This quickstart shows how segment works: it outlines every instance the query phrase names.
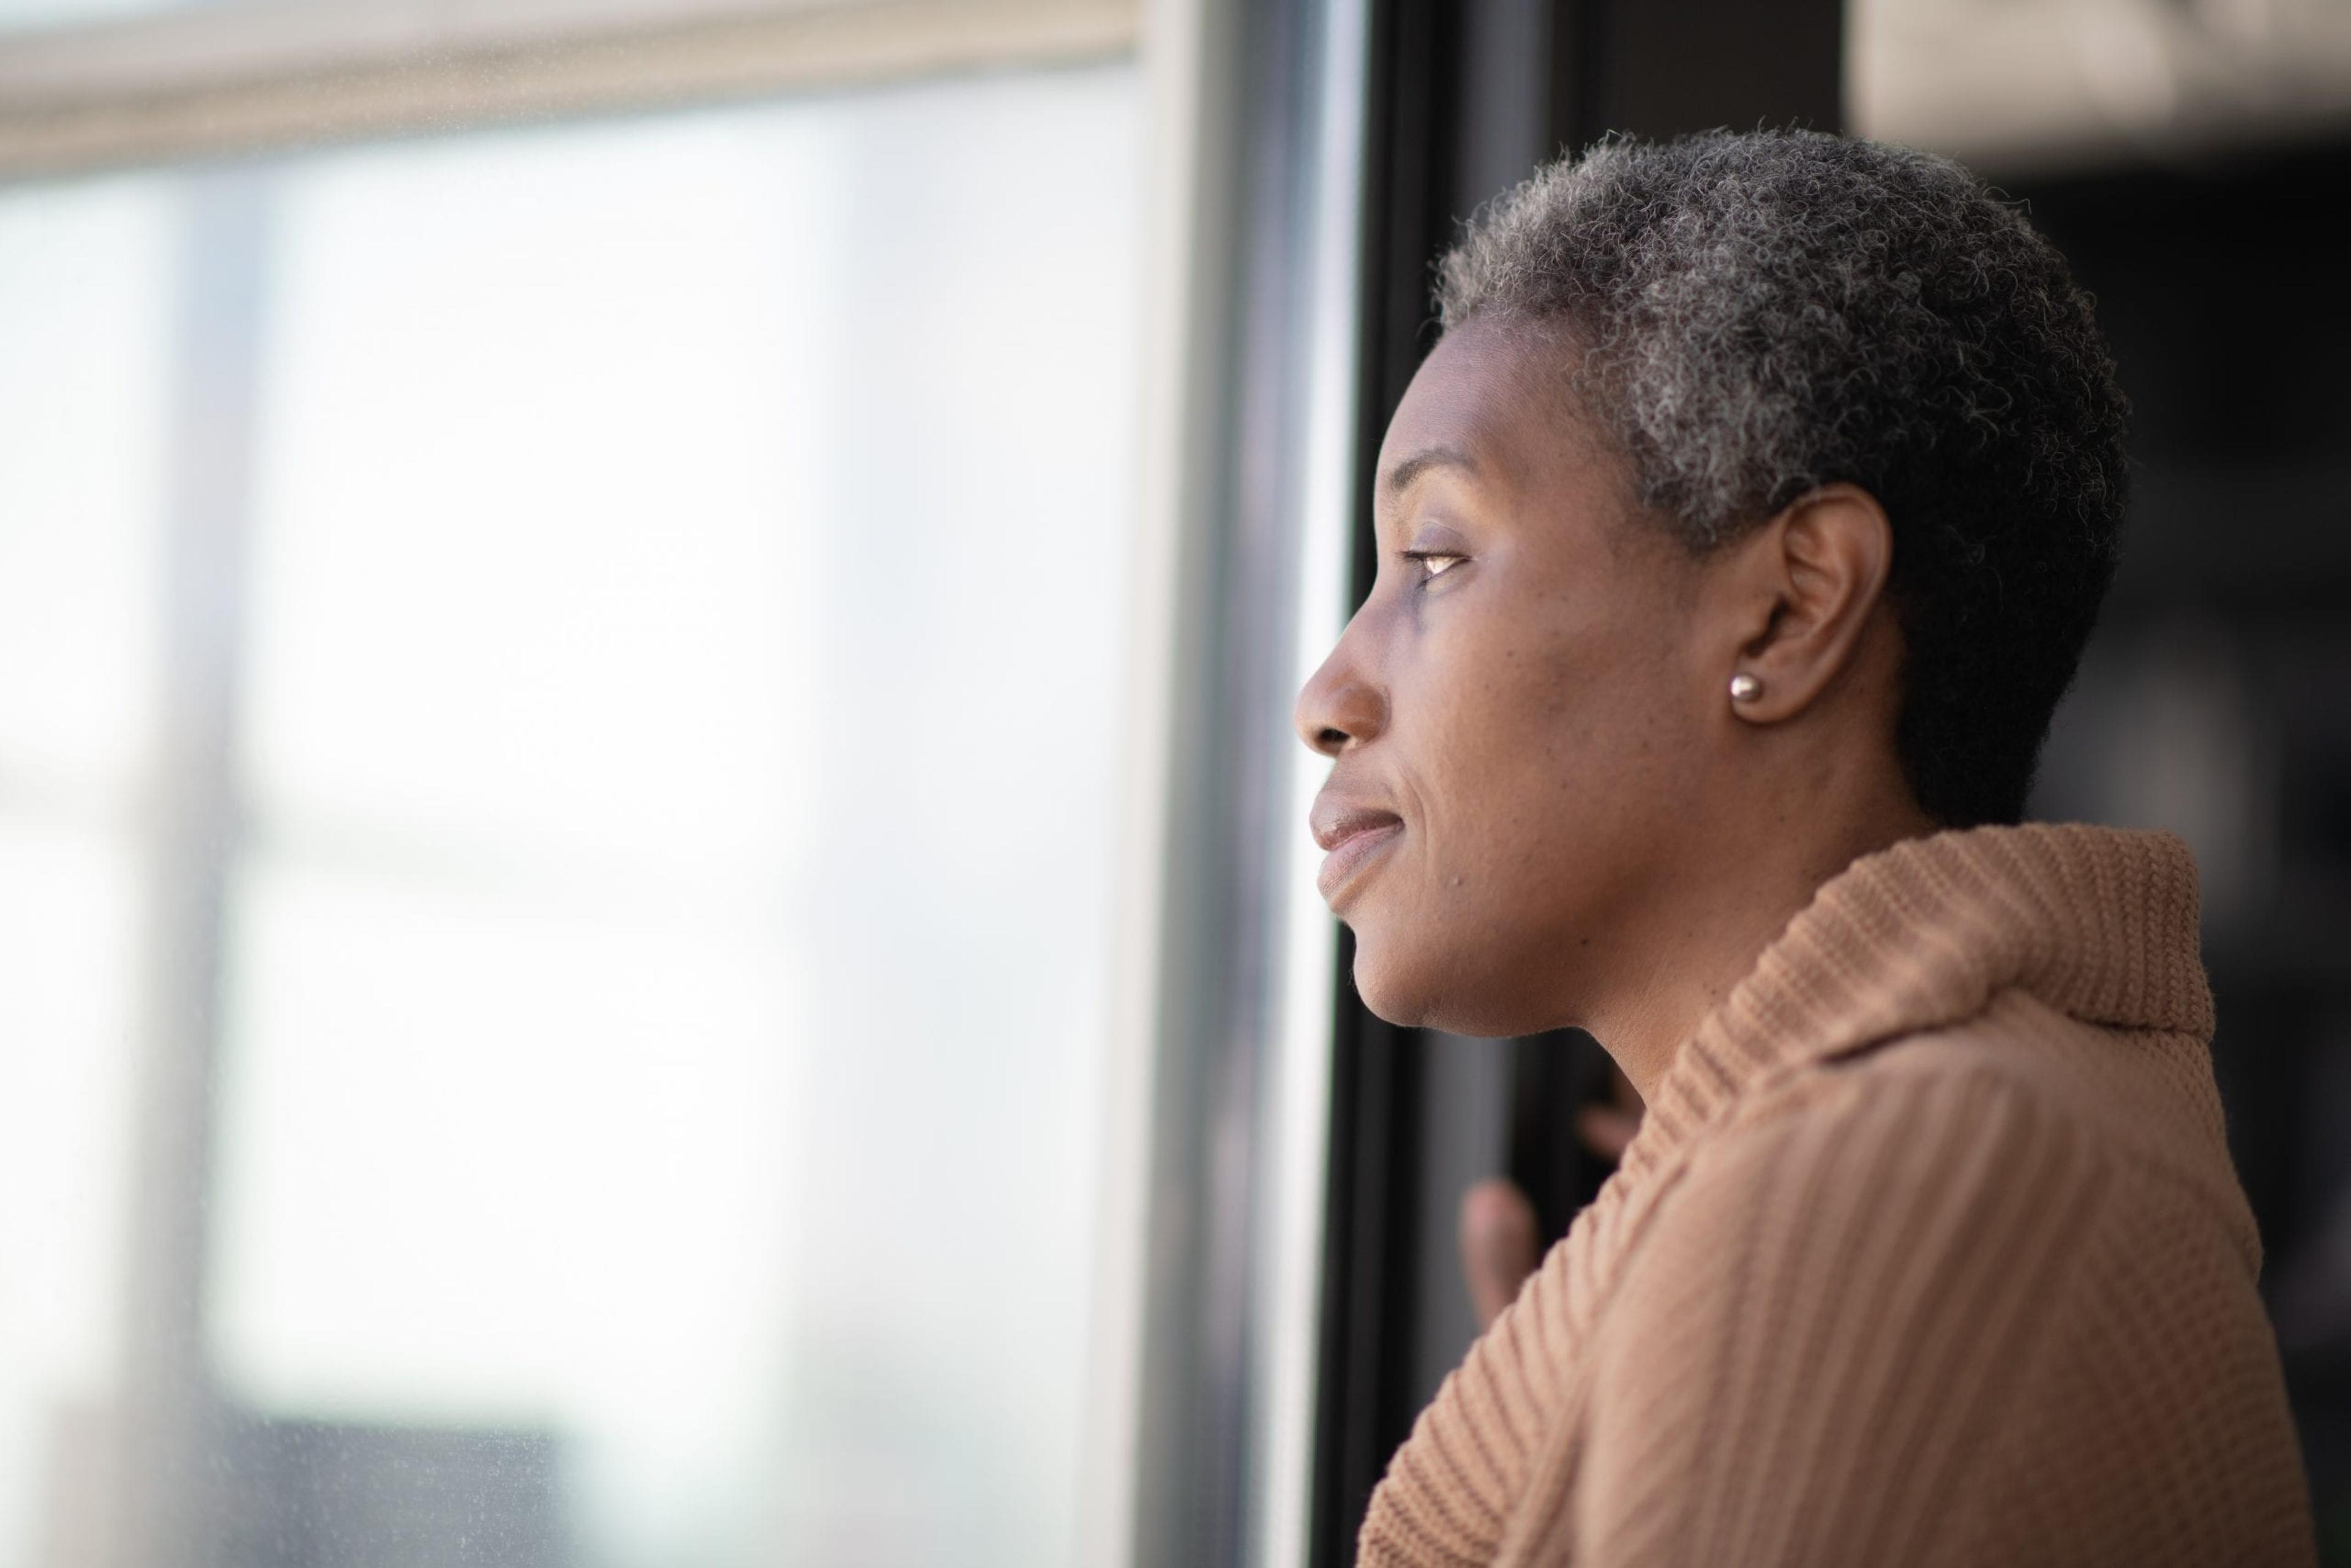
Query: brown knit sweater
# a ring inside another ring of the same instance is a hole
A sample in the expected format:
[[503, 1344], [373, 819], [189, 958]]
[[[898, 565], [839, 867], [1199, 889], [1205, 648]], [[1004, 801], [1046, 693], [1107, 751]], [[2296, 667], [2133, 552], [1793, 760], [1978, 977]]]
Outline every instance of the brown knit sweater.
[[1374, 1498], [1359, 1546], [1364, 1565], [1901, 1565], [2302, 1564], [2315, 1560], [2308, 1500], [2273, 1336], [2256, 1292], [2259, 1239], [2227, 1152], [2207, 1047], [2213, 1009], [2199, 956], [2195, 869], [2183, 845], [2166, 835], [2034, 825], [1937, 834], [1864, 859], [1825, 885], [1677, 1055], [1619, 1171], [1424, 1412]]

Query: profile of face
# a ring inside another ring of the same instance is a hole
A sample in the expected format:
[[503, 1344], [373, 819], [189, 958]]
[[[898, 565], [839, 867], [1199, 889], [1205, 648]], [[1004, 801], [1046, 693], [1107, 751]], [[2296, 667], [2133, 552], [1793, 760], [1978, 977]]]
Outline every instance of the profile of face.
[[1737, 650], [1698, 626], [1714, 610], [1704, 585], [1709, 566], [1636, 507], [1624, 460], [1589, 433], [1538, 336], [1476, 318], [1447, 335], [1419, 371], [1386, 431], [1375, 478], [1376, 583], [1295, 706], [1301, 739], [1335, 762], [1311, 823], [1327, 855], [1320, 891], [1356, 936], [1356, 985], [1373, 1012], [1391, 1020], [1492, 1036], [1573, 1024], [1594, 967], [1625, 963], [1622, 930], [1684, 858], [1674, 852], [1725, 762], [1725, 678]]

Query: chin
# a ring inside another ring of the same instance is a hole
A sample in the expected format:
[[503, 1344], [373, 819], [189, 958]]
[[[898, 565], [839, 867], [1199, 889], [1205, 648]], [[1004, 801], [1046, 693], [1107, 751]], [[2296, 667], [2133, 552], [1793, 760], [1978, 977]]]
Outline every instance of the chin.
[[1559, 1025], [1534, 1018], [1534, 1012], [1500, 977], [1489, 976], [1461, 956], [1427, 952], [1404, 953], [1359, 933], [1353, 967], [1353, 981], [1365, 1006], [1377, 1019], [1399, 1027], [1429, 1029], [1468, 1037], [1499, 1038], [1536, 1033]]

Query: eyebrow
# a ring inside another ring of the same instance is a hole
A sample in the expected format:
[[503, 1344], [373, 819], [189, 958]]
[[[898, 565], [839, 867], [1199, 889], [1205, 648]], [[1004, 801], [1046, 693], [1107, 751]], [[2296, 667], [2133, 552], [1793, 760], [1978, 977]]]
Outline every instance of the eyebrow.
[[1459, 468], [1474, 474], [1478, 465], [1468, 454], [1457, 448], [1440, 445], [1426, 448], [1401, 461], [1385, 476], [1381, 487], [1390, 498], [1399, 497], [1427, 471], [1441, 467]]

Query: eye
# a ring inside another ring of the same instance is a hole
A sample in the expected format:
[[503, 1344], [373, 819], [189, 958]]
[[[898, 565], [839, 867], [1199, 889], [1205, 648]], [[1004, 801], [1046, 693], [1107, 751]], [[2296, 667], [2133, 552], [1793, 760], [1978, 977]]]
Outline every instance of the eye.
[[1465, 561], [1468, 558], [1462, 554], [1442, 551], [1416, 550], [1403, 552], [1405, 559], [1415, 563], [1419, 569], [1419, 580], [1426, 583]]

